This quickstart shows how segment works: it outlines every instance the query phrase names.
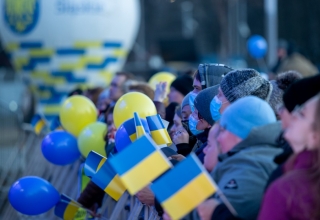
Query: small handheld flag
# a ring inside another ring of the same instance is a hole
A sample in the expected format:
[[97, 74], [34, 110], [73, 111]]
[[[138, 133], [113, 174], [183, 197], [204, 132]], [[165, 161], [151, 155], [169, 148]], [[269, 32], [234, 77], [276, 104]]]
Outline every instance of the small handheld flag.
[[[132, 143], [133, 142], [137, 139], [137, 133], [135, 121], [135, 117], [132, 118], [123, 123], [123, 125], [128, 135]], [[140, 119], [140, 126], [145, 132], [146, 133], [150, 134], [150, 133], [147, 122], [145, 119], [138, 118]], [[140, 132], [141, 134], [141, 131]]]
[[113, 157], [109, 159], [111, 165], [118, 174], [123, 183], [126, 187], [131, 195], [135, 194], [140, 190], [149, 184], [167, 170], [171, 167], [171, 164], [154, 142], [147, 134], [138, 139], [122, 151]]
[[159, 114], [157, 115], [151, 116], [147, 116], [146, 118], [148, 123], [152, 138], [156, 143], [157, 145], [161, 145], [165, 144], [168, 145], [172, 144], [171, 138], [170, 137], [167, 131]]
[[192, 153], [187, 158], [180, 162], [172, 169], [167, 172], [162, 176], [158, 179], [151, 185], [151, 189], [162, 206], [165, 209], [172, 219], [180, 219], [190, 212], [206, 199], [218, 190], [217, 186], [203, 167], [197, 157]]
[[134, 112], [134, 118], [136, 133], [137, 138], [139, 138], [144, 135], [146, 134], [146, 133], [143, 127], [139, 116], [138, 113]]
[[36, 134], [40, 134], [46, 126], [46, 122], [44, 118], [44, 117], [39, 114], [35, 114], [32, 119], [31, 124]]
[[88, 156], [85, 163], [85, 167], [84, 167], [86, 175], [90, 176], [93, 178], [91, 180], [98, 186], [102, 189], [110, 196], [115, 200], [118, 201], [122, 195], [126, 190], [125, 186], [122, 183], [119, 177], [113, 169], [107, 159], [101, 155], [100, 155], [95, 152], [91, 151]]
[[56, 204], [54, 212], [56, 216], [57, 216], [65, 220], [73, 220], [76, 215], [78, 211], [81, 206], [82, 205], [78, 203], [72, 199], [67, 196], [63, 194], [61, 194], [60, 199], [60, 201]]
[[91, 178], [95, 175], [98, 170], [99, 170], [106, 160], [107, 159], [103, 156], [93, 151], [91, 151], [88, 155], [85, 162], [84, 167], [84, 171], [87, 176]]

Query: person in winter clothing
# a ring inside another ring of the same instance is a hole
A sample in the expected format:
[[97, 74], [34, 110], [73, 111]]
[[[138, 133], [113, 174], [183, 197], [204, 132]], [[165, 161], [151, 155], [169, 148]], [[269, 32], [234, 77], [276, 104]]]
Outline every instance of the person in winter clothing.
[[311, 220], [320, 219], [320, 209], [319, 211], [320, 200], [319, 196], [320, 192], [320, 108], [320, 94], [311, 99], [304, 105], [293, 111], [292, 120], [285, 132], [284, 136], [293, 148], [294, 154], [286, 163], [284, 167], [284, 175], [272, 183], [265, 194], [259, 216], [259, 220], [271, 219], [276, 220], [291, 219], [300, 220], [309, 219]]
[[193, 84], [192, 86], [193, 81], [192, 77], [188, 75], [183, 75], [178, 77], [171, 83], [170, 87], [170, 91], [168, 94], [169, 103], [175, 102], [176, 103], [181, 104], [184, 97], [193, 89]]
[[[196, 153], [202, 163], [204, 157], [203, 150], [206, 145], [209, 131], [215, 122], [211, 117], [210, 110], [210, 103], [212, 99], [218, 92], [219, 85], [218, 85], [202, 90], [196, 97], [194, 103], [195, 106], [193, 111], [189, 118], [193, 122], [189, 123], [190, 129], [193, 134], [197, 133], [196, 137], [198, 141], [195, 145], [191, 146], [190, 144], [186, 142], [188, 134], [184, 130], [179, 132], [174, 138], [174, 142], [176, 139], [177, 145], [177, 153], [186, 156], [192, 151]], [[181, 137], [181, 136], [185, 136], [185, 142], [178, 143], [177, 139]]]
[[[311, 77], [301, 79], [292, 84], [285, 92], [283, 96], [283, 106], [278, 109], [278, 113], [281, 119], [282, 125], [283, 130], [287, 129], [292, 120], [292, 113], [295, 107], [304, 104], [308, 100], [317, 94], [320, 90], [320, 75], [318, 75]], [[274, 171], [270, 177], [267, 184], [266, 188], [274, 181], [278, 178], [283, 174], [283, 165], [292, 154], [293, 152], [291, 147], [283, 137], [283, 133], [282, 132], [278, 139], [279, 146], [283, 149], [283, 153], [278, 155], [274, 158], [274, 162], [279, 165]]]
[[[265, 185], [272, 171], [275, 169], [276, 165], [273, 161], [274, 156], [281, 152], [275, 140], [281, 130], [280, 124], [276, 122], [275, 114], [269, 104], [257, 97], [252, 96], [248, 96], [235, 101], [223, 114], [220, 121], [220, 129], [217, 138], [218, 149], [221, 153], [218, 157], [219, 161], [211, 173], [212, 178], [215, 180], [219, 188], [233, 206], [237, 213], [239, 218], [246, 219], [256, 219], [259, 209], [264, 190]], [[212, 219], [227, 219], [222, 217], [222, 213], [228, 212], [218, 196], [214, 195], [215, 206], [210, 209], [203, 209], [203, 204], [198, 207], [199, 217], [195, 211], [192, 215], [193, 219], [206, 215], [211, 213]], [[208, 157], [206, 161], [211, 161]]]
[[243, 97], [252, 95], [267, 101], [269, 101], [271, 94], [272, 90], [272, 86], [270, 82], [264, 79], [256, 70], [252, 69], [244, 69], [242, 70], [236, 70], [232, 71], [225, 75], [220, 84], [219, 92], [212, 100], [210, 105], [210, 109], [211, 115], [213, 120], [218, 121], [224, 111], [230, 104]]
[[273, 88], [272, 91], [269, 102], [277, 117], [278, 120], [279, 118], [278, 114], [278, 110], [283, 104], [283, 98], [282, 98], [284, 93], [290, 85], [302, 78], [301, 74], [295, 71], [286, 71], [288, 72], [281, 73], [277, 75], [275, 80], [271, 80], [270, 83], [271, 83]]

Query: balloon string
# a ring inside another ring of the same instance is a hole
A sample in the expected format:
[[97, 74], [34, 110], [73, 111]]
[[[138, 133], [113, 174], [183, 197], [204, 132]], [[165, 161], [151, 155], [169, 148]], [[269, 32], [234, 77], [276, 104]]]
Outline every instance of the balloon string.
[[[90, 215], [95, 216], [95, 214], [92, 210], [85, 208], [77, 203], [73, 200], [72, 200], [71, 204], [70, 201], [66, 200], [60, 200], [60, 202], [67, 203], [68, 205], [76, 207], [81, 208], [88, 212]], [[101, 216], [96, 218], [104, 220], [109, 220], [108, 218]]]

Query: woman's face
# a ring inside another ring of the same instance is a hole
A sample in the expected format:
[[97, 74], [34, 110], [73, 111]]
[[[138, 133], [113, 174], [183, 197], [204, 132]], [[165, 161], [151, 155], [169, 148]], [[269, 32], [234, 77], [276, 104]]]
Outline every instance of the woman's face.
[[295, 153], [299, 153], [305, 149], [311, 150], [318, 146], [319, 140], [319, 132], [316, 132], [314, 128], [314, 122], [316, 114], [316, 108], [319, 97], [314, 97], [308, 101], [301, 107], [295, 109], [292, 114], [291, 120], [284, 134], [285, 139], [289, 142], [291, 146]]
[[278, 109], [278, 114], [280, 117], [283, 130], [284, 130], [289, 126], [292, 116], [290, 112], [283, 106]]
[[183, 128], [182, 126], [181, 119], [177, 114], [175, 114], [173, 120], [173, 124], [170, 130], [170, 135], [172, 139], [175, 133]]
[[210, 130], [208, 137], [208, 140], [207, 145], [204, 149], [203, 151], [205, 155], [204, 158], [204, 165], [206, 169], [210, 172], [212, 171], [218, 162], [218, 156], [220, 152], [219, 147], [218, 149], [217, 139], [216, 141], [219, 131], [219, 125], [217, 124], [215, 124]]
[[220, 110], [220, 114], [222, 114], [226, 108], [230, 105], [230, 103], [225, 96], [220, 87], [219, 86], [219, 91], [217, 97], [222, 103]]

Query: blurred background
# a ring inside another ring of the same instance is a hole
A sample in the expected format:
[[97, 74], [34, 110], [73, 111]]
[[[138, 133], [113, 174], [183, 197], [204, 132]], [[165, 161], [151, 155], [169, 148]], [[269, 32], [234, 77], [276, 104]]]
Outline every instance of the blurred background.
[[[32, 140], [27, 139], [25, 123], [30, 123], [33, 115], [37, 113], [44, 114], [49, 121], [58, 115], [60, 105], [69, 92], [77, 88], [86, 89], [98, 86], [107, 88], [114, 74], [119, 71], [131, 72], [136, 76], [147, 81], [154, 74], [161, 71], [167, 71], [178, 75], [191, 69], [196, 69], [200, 63], [222, 63], [235, 68], [254, 68], [272, 79], [277, 73], [287, 69], [283, 65], [283, 61], [295, 54], [303, 57], [301, 66], [308, 65], [307, 69], [320, 67], [320, 1], [316, 0], [303, 1], [299, 0], [49, 0], [0, 0], [0, 158], [0, 214], [5, 208], [7, 192], [12, 181], [25, 169], [25, 160], [31, 157], [32, 151], [20, 147], [28, 140], [36, 146]], [[254, 35], [258, 35], [265, 39], [267, 44], [266, 52], [262, 57], [249, 55], [247, 40]], [[18, 156], [24, 159], [13, 162]], [[11, 179], [6, 178], [11, 175]]]

